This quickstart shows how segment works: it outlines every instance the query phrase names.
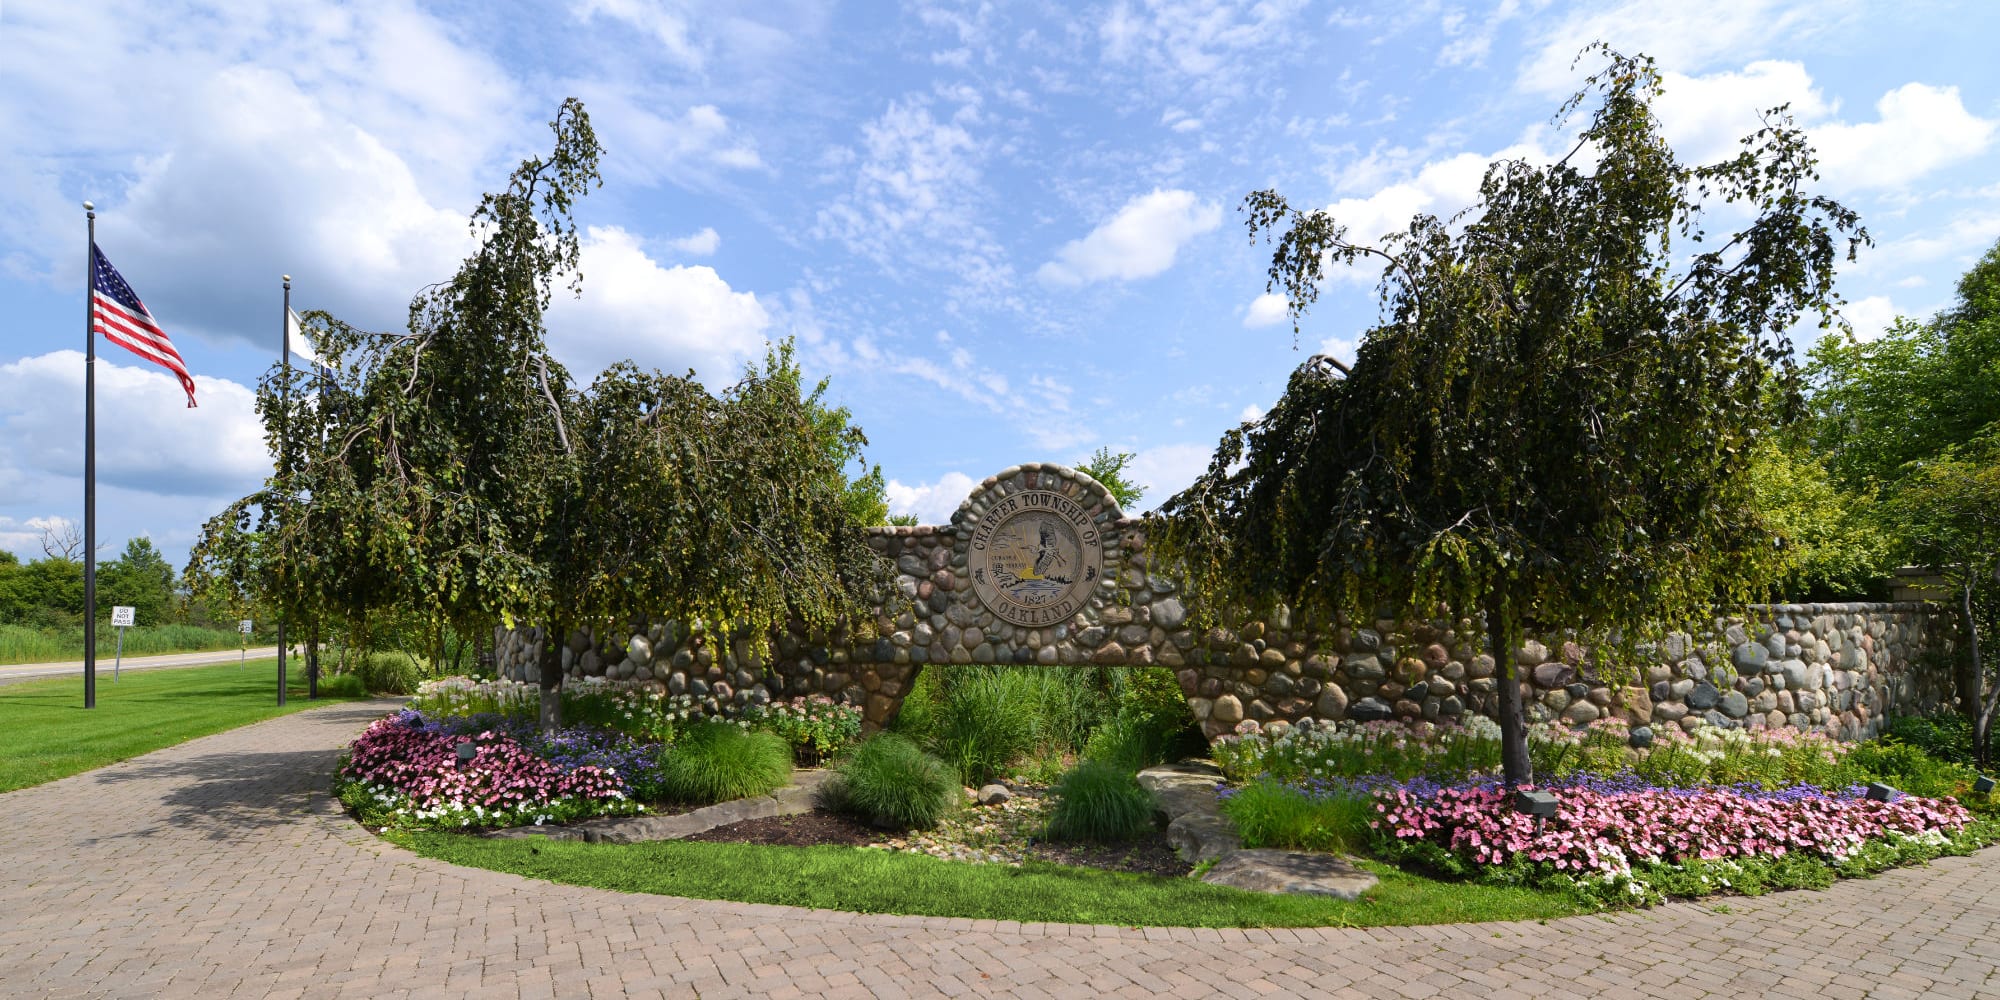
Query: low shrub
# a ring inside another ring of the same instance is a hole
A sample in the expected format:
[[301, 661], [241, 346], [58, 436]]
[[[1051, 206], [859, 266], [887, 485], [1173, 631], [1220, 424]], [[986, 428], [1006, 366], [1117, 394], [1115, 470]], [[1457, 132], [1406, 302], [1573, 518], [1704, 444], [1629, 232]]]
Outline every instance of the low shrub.
[[836, 777], [823, 786], [823, 805], [873, 821], [904, 828], [929, 829], [959, 804], [962, 793], [957, 775], [946, 762], [924, 752], [910, 739], [894, 733], [880, 733], [865, 741], [835, 766]]
[[417, 692], [424, 679], [425, 669], [420, 661], [400, 652], [375, 652], [363, 655], [355, 665], [353, 672], [370, 692], [392, 695], [408, 695]]
[[776, 734], [792, 748], [794, 762], [800, 766], [814, 767], [848, 750], [860, 736], [863, 715], [858, 708], [838, 703], [822, 694], [753, 708], [743, 717], [756, 726]]
[[1052, 839], [1109, 842], [1133, 839], [1151, 828], [1153, 819], [1152, 797], [1139, 785], [1133, 772], [1103, 760], [1085, 760], [1061, 778], [1050, 791], [1053, 804], [1046, 834]]
[[319, 680], [318, 689], [321, 695], [331, 697], [365, 697], [368, 693], [365, 685], [358, 675], [349, 673], [324, 676]]
[[706, 804], [766, 794], [789, 783], [792, 769], [790, 748], [782, 739], [769, 732], [750, 730], [733, 723], [708, 720], [692, 727], [667, 752], [660, 766], [660, 790], [667, 799], [692, 804]]
[[1352, 853], [1364, 849], [1374, 837], [1372, 825], [1377, 813], [1372, 796], [1364, 789], [1347, 783], [1315, 781], [1299, 787], [1265, 779], [1222, 793], [1221, 811], [1235, 824], [1246, 848], [1270, 847], [1299, 850]]

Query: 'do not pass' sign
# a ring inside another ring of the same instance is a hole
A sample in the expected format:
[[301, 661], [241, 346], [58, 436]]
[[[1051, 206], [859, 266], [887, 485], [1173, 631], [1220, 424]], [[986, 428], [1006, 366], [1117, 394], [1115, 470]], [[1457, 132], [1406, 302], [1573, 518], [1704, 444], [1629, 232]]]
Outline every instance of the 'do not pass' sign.
[[1103, 555], [1100, 533], [1085, 506], [1058, 492], [1030, 489], [1007, 497], [989, 509], [970, 539], [967, 568], [977, 597], [995, 616], [1014, 625], [1036, 627], [1065, 622], [1085, 607], [1102, 573]]
[[111, 624], [115, 627], [129, 627], [135, 625], [135, 608], [131, 606], [113, 606]]

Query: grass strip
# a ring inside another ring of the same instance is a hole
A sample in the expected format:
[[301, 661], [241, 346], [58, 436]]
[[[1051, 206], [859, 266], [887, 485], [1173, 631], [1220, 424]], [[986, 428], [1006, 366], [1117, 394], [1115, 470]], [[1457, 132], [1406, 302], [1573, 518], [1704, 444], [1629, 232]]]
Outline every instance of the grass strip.
[[1553, 918], [1587, 911], [1561, 895], [1531, 889], [1442, 882], [1364, 860], [1361, 864], [1380, 877], [1380, 884], [1355, 902], [1307, 896], [1269, 895], [1208, 885], [1191, 878], [1167, 878], [1031, 862], [1019, 868], [947, 861], [922, 855], [846, 847], [794, 847], [674, 841], [621, 845], [541, 840], [495, 840], [437, 832], [396, 832], [388, 838], [432, 859], [555, 882], [627, 892], [873, 913], [1132, 926], [1240, 927], [1378, 926]]
[[113, 682], [108, 665], [99, 665], [96, 709], [84, 710], [81, 675], [0, 686], [0, 793], [62, 778], [193, 739], [342, 699], [326, 697], [307, 702], [302, 664], [290, 671], [287, 707], [276, 706], [275, 658], [265, 658], [240, 667], [236, 664], [132, 672]]

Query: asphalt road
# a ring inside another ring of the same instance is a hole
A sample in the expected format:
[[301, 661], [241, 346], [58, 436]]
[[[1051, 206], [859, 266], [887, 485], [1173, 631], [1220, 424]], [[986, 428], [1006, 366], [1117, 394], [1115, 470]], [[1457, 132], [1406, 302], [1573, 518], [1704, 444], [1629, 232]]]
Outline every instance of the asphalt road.
[[[164, 654], [140, 657], [126, 656], [118, 668], [119, 672], [141, 670], [181, 668], [237, 662], [246, 655], [237, 649], [204, 652]], [[35, 679], [64, 676], [81, 676], [84, 668], [83, 660], [26, 664], [0, 665], [0, 685]], [[109, 650], [100, 648], [97, 668], [100, 679], [108, 678], [114, 673], [114, 658]], [[276, 657], [278, 648], [274, 645], [248, 648], [247, 658], [252, 659]]]

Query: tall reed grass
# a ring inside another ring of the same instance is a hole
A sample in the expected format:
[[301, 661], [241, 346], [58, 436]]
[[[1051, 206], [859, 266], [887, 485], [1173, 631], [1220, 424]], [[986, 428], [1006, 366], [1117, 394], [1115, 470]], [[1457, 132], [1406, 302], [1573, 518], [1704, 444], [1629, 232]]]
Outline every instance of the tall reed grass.
[[[189, 625], [170, 624], [132, 627], [125, 630], [123, 652], [127, 657], [170, 653], [233, 649], [241, 645], [241, 637], [236, 631]], [[81, 626], [62, 628], [33, 628], [17, 625], [0, 624], [0, 664], [9, 664], [75, 660], [83, 657], [84, 634]], [[97, 639], [99, 657], [110, 658], [117, 649], [118, 636], [115, 628], [106, 625], [99, 628]]]

